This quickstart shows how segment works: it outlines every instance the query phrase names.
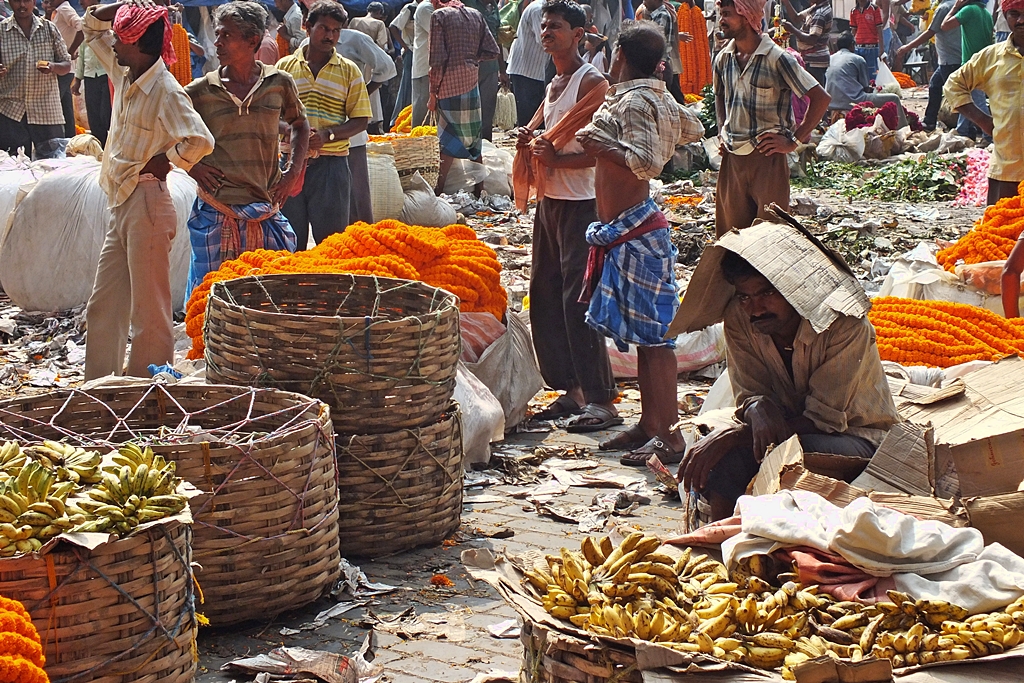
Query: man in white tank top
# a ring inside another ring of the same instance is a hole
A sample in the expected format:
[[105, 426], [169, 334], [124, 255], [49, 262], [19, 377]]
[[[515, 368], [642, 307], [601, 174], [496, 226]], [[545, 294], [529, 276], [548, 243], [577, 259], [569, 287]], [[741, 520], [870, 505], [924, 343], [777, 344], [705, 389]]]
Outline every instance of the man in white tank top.
[[[530, 294], [530, 313], [534, 342], [542, 374], [549, 387], [566, 392], [534, 418], [550, 419], [579, 414], [566, 428], [577, 433], [597, 431], [623, 423], [612, 403], [617, 393], [603, 335], [585, 323], [587, 304], [579, 302], [589, 250], [585, 235], [588, 226], [596, 220], [595, 159], [585, 153], [575, 138], [558, 150], [546, 138], [533, 141], [533, 155], [545, 177], [535, 216]], [[545, 127], [549, 130], [594, 88], [605, 86], [604, 75], [581, 58], [578, 47], [585, 34], [585, 12], [574, 0], [548, 0], [542, 7], [541, 46], [552, 57], [557, 73], [547, 88], [543, 109]], [[527, 127], [520, 130], [520, 144], [527, 145], [535, 133]]]

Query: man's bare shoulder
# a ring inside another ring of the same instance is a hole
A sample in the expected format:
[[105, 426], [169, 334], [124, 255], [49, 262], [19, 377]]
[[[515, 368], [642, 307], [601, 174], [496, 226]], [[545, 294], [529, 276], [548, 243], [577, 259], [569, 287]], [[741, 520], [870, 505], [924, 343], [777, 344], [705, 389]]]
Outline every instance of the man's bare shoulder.
[[597, 69], [588, 71], [582, 78], [578, 90], [577, 101], [581, 100], [591, 91], [595, 88], [607, 83], [606, 79]]

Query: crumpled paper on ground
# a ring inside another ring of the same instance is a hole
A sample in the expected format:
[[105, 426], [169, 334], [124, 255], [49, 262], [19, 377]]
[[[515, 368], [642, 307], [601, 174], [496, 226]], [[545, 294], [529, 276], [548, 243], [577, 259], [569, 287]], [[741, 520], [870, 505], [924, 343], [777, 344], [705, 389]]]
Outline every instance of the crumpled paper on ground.
[[357, 566], [353, 565], [343, 557], [340, 563], [341, 577], [331, 592], [331, 596], [339, 600], [346, 598], [357, 600], [384, 594], [397, 590], [397, 587], [387, 584], [370, 582], [364, 572]]
[[280, 647], [267, 653], [231, 661], [220, 668], [225, 671], [238, 670], [254, 674], [263, 673], [278, 675], [311, 674], [328, 683], [357, 683], [368, 680], [380, 674], [382, 670], [381, 665], [372, 663], [374, 657], [375, 635], [372, 630], [366, 637], [359, 651], [350, 658], [340, 654], [302, 648]]

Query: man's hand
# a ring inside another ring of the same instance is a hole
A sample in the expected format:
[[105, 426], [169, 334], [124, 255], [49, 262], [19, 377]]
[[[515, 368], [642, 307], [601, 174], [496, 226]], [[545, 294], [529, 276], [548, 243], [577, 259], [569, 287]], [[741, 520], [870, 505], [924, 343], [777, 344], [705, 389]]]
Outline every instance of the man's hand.
[[427, 105], [428, 111], [436, 111], [437, 105], [437, 98], [434, 93], [430, 93]]
[[909, 45], [903, 45], [897, 49], [896, 54], [898, 59], [901, 60], [911, 51]]
[[8, 72], [8, 68], [4, 64], [0, 63], [0, 77], [6, 76]]
[[546, 166], [551, 166], [554, 164], [556, 153], [552, 143], [545, 139], [539, 137], [533, 145], [532, 156]]
[[209, 165], [202, 162], [197, 162], [188, 173], [199, 185], [204, 191], [210, 194], [214, 194], [223, 186], [224, 176], [219, 170]]
[[39, 63], [36, 64], [36, 67], [39, 72], [43, 74], [49, 74], [54, 73], [50, 62], [46, 62], [41, 64]]
[[171, 169], [171, 165], [165, 154], [158, 154], [150, 159], [144, 167], [140, 170], [140, 175], [149, 173], [161, 181], [165, 181], [167, 176]]
[[328, 135], [321, 134], [321, 132], [315, 129], [311, 129], [309, 137], [309, 146], [308, 148], [310, 152], [321, 150], [328, 140]]
[[518, 129], [516, 133], [517, 139], [517, 147], [524, 147], [530, 144], [533, 138], [533, 132], [529, 128], [524, 126]]
[[757, 462], [762, 461], [769, 446], [778, 446], [793, 435], [793, 431], [789, 426], [781, 410], [773, 401], [761, 399], [747, 407], [743, 419], [750, 425], [752, 436], [754, 457]]
[[508, 75], [505, 70], [500, 70], [498, 76], [499, 86], [508, 89], [510, 88], [510, 80]]
[[745, 439], [749, 438], [747, 425], [743, 425], [713, 431], [710, 435], [699, 441], [687, 451], [680, 463], [676, 478], [682, 483], [687, 491], [694, 489], [698, 491], [704, 491], [710, 473], [724, 456], [731, 450], [741, 445]]
[[678, 32], [678, 39], [680, 42], [687, 43], [692, 42], [693, 38], [692, 34], [685, 32]]
[[786, 31], [790, 33], [794, 33], [798, 28], [791, 22], [787, 20], [781, 21], [781, 25]]
[[758, 151], [767, 156], [774, 154], [787, 154], [797, 149], [798, 143], [794, 140], [784, 135], [776, 133], [770, 133], [762, 136], [756, 147]]
[[81, 82], [76, 76], [72, 82], [71, 87], [71, 91], [73, 95], [78, 96], [81, 94]]
[[298, 194], [301, 189], [302, 176], [299, 169], [293, 164], [282, 176], [279, 182], [271, 188], [271, 194], [275, 205], [282, 206], [288, 198]]

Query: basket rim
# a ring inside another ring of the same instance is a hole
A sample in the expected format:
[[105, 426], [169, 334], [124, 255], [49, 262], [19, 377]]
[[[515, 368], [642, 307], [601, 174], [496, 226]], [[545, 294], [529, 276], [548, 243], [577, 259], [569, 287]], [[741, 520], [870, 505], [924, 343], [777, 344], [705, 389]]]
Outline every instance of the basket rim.
[[[458, 297], [450, 292], [418, 280], [409, 280], [371, 275], [360, 275], [349, 273], [276, 273], [251, 275], [217, 282], [212, 285], [209, 295], [208, 309], [212, 307], [215, 301], [226, 308], [232, 310], [252, 312], [272, 319], [299, 318], [313, 322], [325, 322], [350, 321], [354, 323], [373, 323], [388, 322], [395, 323], [446, 314], [452, 311], [459, 313]], [[439, 307], [434, 311], [412, 314], [401, 317], [393, 317], [385, 315], [358, 316], [321, 315], [278, 312], [244, 306], [224, 297], [221, 292], [227, 290], [230, 294], [229, 283], [239, 283], [246, 281], [261, 282], [265, 280], [281, 280], [303, 276], [329, 280], [348, 278], [354, 281], [358, 279], [372, 280], [376, 283], [396, 283], [382, 293], [409, 287], [433, 289], [433, 296], [440, 298]]]
[[[257, 395], [272, 393], [278, 399], [292, 403], [282, 409], [296, 411], [295, 415], [283, 426], [256, 439], [244, 443], [254, 446], [278, 441], [303, 429], [313, 422], [322, 425], [331, 422], [330, 406], [321, 400], [301, 393], [270, 387], [257, 387], [223, 384], [165, 384], [139, 381], [135, 382], [93, 386], [86, 390], [81, 387], [62, 389], [26, 397], [0, 400], [0, 422], [5, 415], [15, 415], [24, 419], [31, 419], [31, 408], [24, 410], [21, 406], [58, 399], [64, 402], [56, 414], [60, 414], [77, 395], [105, 406], [93, 393], [103, 391], [123, 391], [138, 390], [140, 399], [151, 392], [162, 392], [180, 401], [169, 392], [177, 389], [182, 391], [195, 390], [214, 390], [231, 394], [227, 401], [240, 401], [248, 394], [250, 403]], [[96, 438], [80, 432], [55, 426], [47, 422], [38, 425], [52, 428], [65, 433], [61, 438], [75, 440], [81, 445], [88, 439], [90, 448], [99, 443], [109, 446], [136, 440], [138, 436], [128, 438], [123, 441], [115, 441], [105, 438]], [[25, 436], [41, 442], [42, 438], [32, 434], [30, 428], [15, 428], [3, 421], [3, 428], [8, 432], [24, 432]], [[212, 448], [238, 447], [240, 443], [217, 439], [210, 439], [205, 442]], [[156, 439], [151, 446], [158, 448], [180, 446], [193, 442], [178, 442]], [[315, 406], [319, 408], [316, 416], [303, 417], [303, 414]], [[217, 429], [203, 431], [207, 436], [221, 436]], [[254, 428], [241, 433], [250, 433], [258, 430]], [[238, 430], [231, 430], [228, 434], [234, 434]]]

